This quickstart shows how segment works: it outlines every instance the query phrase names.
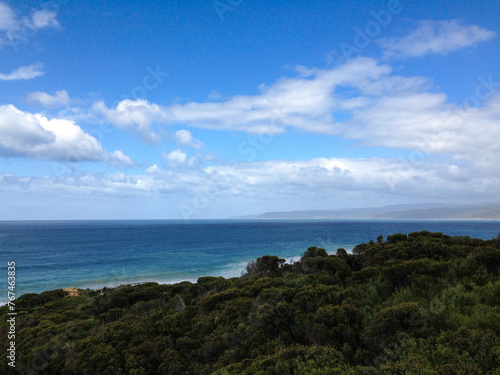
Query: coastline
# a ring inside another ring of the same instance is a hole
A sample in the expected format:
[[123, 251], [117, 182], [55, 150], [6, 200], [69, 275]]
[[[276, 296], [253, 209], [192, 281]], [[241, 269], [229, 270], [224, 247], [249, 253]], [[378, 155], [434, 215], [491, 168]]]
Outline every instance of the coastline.
[[[17, 223], [1, 226], [0, 261], [5, 262], [15, 260], [17, 267], [16, 291], [20, 293], [37, 293], [70, 287], [95, 290], [105, 287], [113, 287], [151, 282], [162, 284], [174, 284], [184, 281], [195, 282], [199, 277], [210, 276], [230, 278], [240, 276], [249, 261], [264, 255], [276, 255], [289, 261], [296, 260], [309, 246], [318, 246], [333, 255], [338, 248], [344, 248], [349, 252], [357, 244], [376, 240], [377, 236], [393, 233], [408, 233], [421, 230], [427, 230], [474, 238], [491, 239], [500, 233], [499, 221], [456, 220], [440, 221], [417, 221], [397, 220], [372, 221], [356, 220], [316, 221], [246, 221], [242, 222], [234, 221], [194, 223], [190, 225], [181, 225], [163, 222], [105, 222], [68, 223], [30, 224]], [[6, 295], [0, 299], [0, 303], [7, 303]]]
[[[59, 290], [67, 291], [69, 293], [67, 297], [73, 297], [76, 291], [79, 294], [83, 294], [83, 292], [97, 292], [103, 289], [113, 290], [114, 289], [126, 286], [135, 286], [150, 283], [155, 283], [159, 285], [173, 285], [188, 282], [194, 284], [196, 284], [200, 278], [209, 277], [222, 277], [226, 279], [236, 278], [242, 276], [245, 271], [246, 265], [251, 261], [256, 259], [253, 259], [237, 263], [244, 266], [238, 270], [228, 270], [219, 274], [203, 275], [198, 277], [167, 279], [145, 279], [130, 281], [117, 281], [97, 284], [91, 281], [85, 282], [79, 286], [74, 286], [75, 284], [68, 286], [46, 290], [39, 292], [27, 292], [19, 295], [16, 299], [26, 294], [34, 294], [38, 295]], [[301, 255], [294, 256], [285, 258], [285, 264], [291, 264], [300, 261]], [[0, 298], [0, 307], [6, 305], [7, 301]], [[334, 254], [334, 252], [329, 252], [329, 255]], [[353, 249], [347, 249], [349, 253]]]

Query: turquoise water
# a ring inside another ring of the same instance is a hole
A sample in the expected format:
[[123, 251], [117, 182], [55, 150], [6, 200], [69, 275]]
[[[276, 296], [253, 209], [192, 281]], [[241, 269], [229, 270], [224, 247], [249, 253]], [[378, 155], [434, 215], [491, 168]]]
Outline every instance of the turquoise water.
[[0, 292], [0, 302], [5, 302], [7, 293], [7, 262], [16, 261], [16, 290], [18, 295], [74, 286], [80, 288], [97, 288], [149, 281], [171, 283], [185, 280], [194, 281], [199, 277], [208, 275], [229, 277], [240, 276], [248, 261], [263, 255], [276, 255], [289, 259], [300, 256], [309, 246], [320, 246], [333, 254], [340, 247], [350, 250], [358, 243], [376, 240], [376, 236], [425, 230], [442, 232], [449, 235], [458, 235], [489, 240], [500, 232], [500, 221], [350, 221], [195, 221], [188, 223], [177, 221], [93, 221], [71, 222], [0, 222], [0, 279], [4, 279], [5, 293]]

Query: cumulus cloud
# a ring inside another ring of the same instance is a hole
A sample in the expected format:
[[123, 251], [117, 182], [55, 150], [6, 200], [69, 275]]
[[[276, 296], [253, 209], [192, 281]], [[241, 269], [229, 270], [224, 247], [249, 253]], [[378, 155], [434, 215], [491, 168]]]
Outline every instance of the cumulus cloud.
[[163, 152], [162, 157], [163, 162], [168, 166], [175, 169], [181, 169], [186, 168], [190, 170], [189, 173], [191, 173], [193, 167], [198, 167], [203, 163], [203, 158], [199, 158], [195, 156], [188, 157], [187, 153], [179, 149], [178, 149], [169, 153]]
[[28, 102], [32, 103], [37, 102], [41, 104], [47, 108], [55, 108], [68, 105], [70, 101], [70, 98], [66, 90], [56, 91], [55, 95], [51, 95], [45, 92], [33, 92], [28, 94], [26, 98]]
[[26, 66], [22, 66], [18, 68], [11, 73], [7, 74], [0, 73], [0, 80], [6, 81], [15, 80], [27, 80], [35, 78], [44, 74], [42, 64], [33, 64]]
[[163, 123], [167, 122], [169, 115], [168, 109], [139, 98], [138, 100], [124, 100], [118, 103], [115, 109], [107, 108], [103, 102], [96, 102], [93, 106], [93, 110], [101, 115], [110, 122], [116, 126], [123, 129], [132, 130], [138, 134], [147, 144], [158, 144], [161, 138], [152, 128], [152, 123], [156, 122]]
[[48, 27], [59, 27], [60, 25], [56, 18], [57, 17], [56, 13], [48, 11], [42, 10], [34, 12], [31, 18], [31, 27], [37, 29]]
[[175, 150], [165, 155], [165, 161], [166, 159], [169, 163], [178, 165], [181, 164], [185, 164], [187, 160], [187, 154], [181, 150]]
[[380, 40], [380, 44], [385, 50], [385, 57], [412, 57], [423, 56], [429, 54], [445, 54], [463, 48], [473, 46], [477, 44], [494, 38], [497, 34], [493, 32], [475, 25], [466, 26], [455, 20], [447, 21], [435, 21], [428, 20], [421, 21], [418, 28], [406, 36], [401, 38], [390, 38]]
[[55, 12], [44, 10], [33, 11], [30, 15], [19, 17], [13, 9], [5, 2], [0, 2], [0, 48], [6, 45], [14, 45], [21, 42], [25, 42], [39, 30], [47, 28], [58, 28], [60, 25], [57, 19], [57, 15]]
[[192, 134], [187, 130], [183, 129], [175, 132], [175, 139], [177, 143], [198, 149], [199, 149], [204, 145], [201, 141], [193, 139]]
[[107, 152], [95, 138], [86, 133], [72, 121], [57, 118], [49, 119], [39, 114], [24, 112], [11, 105], [1, 105], [0, 110], [0, 156], [19, 156], [42, 160], [53, 160], [77, 162], [85, 161], [102, 162], [121, 167], [134, 165], [133, 160], [120, 151]]

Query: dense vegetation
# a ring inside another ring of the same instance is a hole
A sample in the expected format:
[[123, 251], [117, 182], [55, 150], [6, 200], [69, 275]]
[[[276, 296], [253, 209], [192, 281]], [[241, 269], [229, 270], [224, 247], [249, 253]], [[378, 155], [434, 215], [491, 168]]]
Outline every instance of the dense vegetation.
[[[356, 246], [351, 255], [339, 248], [336, 255], [328, 255], [322, 248], [310, 247], [298, 262], [290, 265], [275, 256], [265, 256], [248, 265], [246, 275], [238, 278], [202, 277], [196, 283], [184, 282], [173, 285], [150, 283], [134, 286], [122, 286], [105, 292], [83, 291], [77, 297], [68, 297], [63, 290], [21, 296], [17, 302], [18, 315], [16, 344], [17, 372], [24, 374], [211, 374], [215, 375], [238, 374], [426, 374], [500, 374], [500, 237], [486, 241], [464, 237], [449, 237], [440, 233], [417, 232], [408, 234], [397, 234]], [[7, 323], [2, 319], [0, 331], [2, 353], [7, 353]], [[7, 358], [2, 354], [0, 372], [8, 373]], [[0, 312], [6, 317], [6, 306]]]

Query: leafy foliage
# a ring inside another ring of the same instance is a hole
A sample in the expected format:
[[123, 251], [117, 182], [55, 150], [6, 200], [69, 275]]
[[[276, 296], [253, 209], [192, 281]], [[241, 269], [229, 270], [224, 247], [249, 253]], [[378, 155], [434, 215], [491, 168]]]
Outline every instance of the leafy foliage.
[[[297, 263], [287, 264], [279, 257], [267, 255], [249, 263], [246, 274], [240, 278], [202, 277], [196, 283], [184, 282], [172, 285], [152, 283], [108, 289], [103, 294], [89, 290], [80, 290], [80, 296], [70, 297], [62, 290], [20, 296], [17, 302], [16, 372], [20, 374], [209, 374], [218, 375], [243, 374], [500, 374], [500, 237], [487, 241], [425, 232], [399, 233], [356, 246], [351, 254], [340, 248], [335, 255], [328, 255], [324, 249], [311, 246]], [[9, 373], [8, 360], [5, 355], [0, 360], [0, 373]], [[9, 327], [5, 319], [0, 322], [0, 337], [6, 337]], [[8, 348], [6, 340], [1, 340], [0, 347], [5, 354]], [[0, 311], [5, 317], [8, 309], [5, 305]]]

